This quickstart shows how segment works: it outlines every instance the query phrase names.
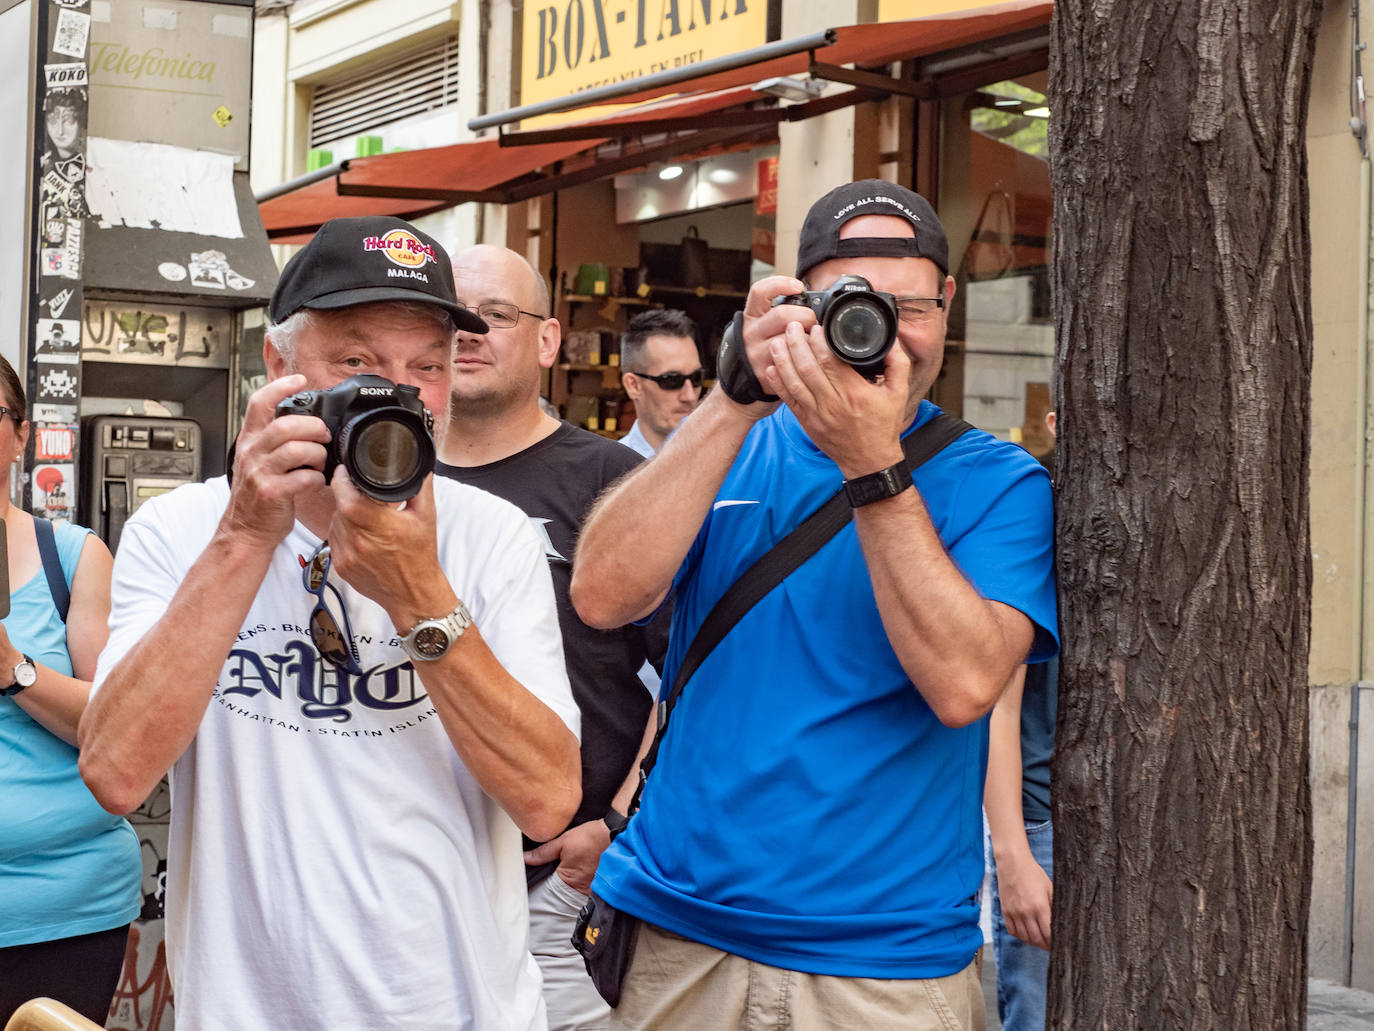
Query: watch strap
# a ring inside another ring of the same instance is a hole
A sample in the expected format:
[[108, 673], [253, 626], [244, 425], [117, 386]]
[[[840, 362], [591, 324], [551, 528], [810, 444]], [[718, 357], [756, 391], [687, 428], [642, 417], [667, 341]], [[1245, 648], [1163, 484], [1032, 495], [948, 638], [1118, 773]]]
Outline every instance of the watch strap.
[[613, 807], [610, 807], [602, 819], [610, 833], [612, 838], [619, 834], [627, 825], [629, 818], [626, 814], [620, 812]]
[[844, 481], [843, 488], [849, 504], [851, 508], [857, 508], [894, 497], [913, 485], [912, 473], [905, 459], [901, 462], [879, 471]]

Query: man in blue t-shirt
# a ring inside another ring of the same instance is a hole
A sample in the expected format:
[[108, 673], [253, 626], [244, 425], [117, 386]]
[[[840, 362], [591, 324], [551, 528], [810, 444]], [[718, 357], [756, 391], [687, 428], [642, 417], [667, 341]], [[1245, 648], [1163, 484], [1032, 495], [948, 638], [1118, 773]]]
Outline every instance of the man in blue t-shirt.
[[[982, 877], [981, 806], [988, 737], [986, 716], [1020, 662], [1041, 660], [1056, 651], [1049, 479], [1022, 449], [970, 431], [910, 475], [900, 440], [939, 413], [924, 397], [939, 372], [953, 287], [944, 232], [928, 202], [901, 186], [870, 179], [838, 187], [813, 206], [801, 228], [797, 279], [778, 275], [756, 283], [722, 353], [720, 383], [657, 456], [607, 495], [585, 525], [571, 584], [574, 603], [587, 624], [609, 627], [649, 615], [672, 592], [675, 607], [663, 681], [668, 686], [707, 613], [740, 574], [842, 487], [854, 505], [853, 521], [745, 615], [703, 662], [682, 693], [636, 814], [602, 858], [592, 890], [641, 922], [613, 1027], [740, 1027], [775, 1022], [798, 1028], [946, 1026], [950, 1014], [965, 1027], [982, 1027], [983, 1001], [973, 963], [980, 941], [976, 895]], [[771, 302], [806, 289], [824, 292], [843, 275], [857, 275], [896, 300], [897, 341], [870, 380], [835, 354], [811, 307]]]

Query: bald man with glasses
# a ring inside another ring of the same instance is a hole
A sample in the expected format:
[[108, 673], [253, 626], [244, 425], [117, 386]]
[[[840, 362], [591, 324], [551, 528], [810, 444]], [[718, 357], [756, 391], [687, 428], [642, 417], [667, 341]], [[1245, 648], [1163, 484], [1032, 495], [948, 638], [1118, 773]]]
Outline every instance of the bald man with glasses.
[[647, 627], [628, 625], [603, 631], [590, 629], [574, 614], [569, 595], [572, 556], [583, 520], [600, 492], [642, 464], [638, 455], [618, 443], [548, 415], [539, 407], [542, 373], [558, 359], [562, 334], [543, 278], [523, 256], [506, 248], [480, 245], [455, 255], [453, 266], [457, 300], [488, 325], [485, 333], [461, 328], [455, 342], [448, 428], [435, 472], [494, 494], [521, 508], [543, 541], [554, 586], [568, 677], [582, 716], [582, 803], [569, 824], [547, 840], [528, 839], [526, 853], [531, 950], [541, 969], [552, 1031], [589, 1031], [605, 1027], [610, 1015], [571, 944], [573, 926], [613, 827], [619, 826], [632, 789], [623, 786], [631, 772], [653, 700], [637, 676], [646, 659], [661, 663], [668, 635], [666, 614]]

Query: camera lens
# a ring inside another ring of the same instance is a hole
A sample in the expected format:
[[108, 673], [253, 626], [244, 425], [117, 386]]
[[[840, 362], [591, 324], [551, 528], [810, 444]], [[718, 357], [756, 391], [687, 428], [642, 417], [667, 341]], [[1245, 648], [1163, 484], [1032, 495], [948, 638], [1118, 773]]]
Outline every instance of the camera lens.
[[892, 330], [885, 312], [870, 300], [861, 297], [850, 300], [841, 300], [832, 308], [826, 327], [828, 341], [841, 358], [852, 363], [868, 362], [885, 354], [892, 341]]
[[341, 459], [360, 490], [381, 500], [398, 501], [413, 497], [433, 465], [434, 455], [432, 442], [417, 418], [408, 413], [392, 410], [369, 413], [347, 423], [338, 437]]
[[375, 422], [361, 430], [354, 446], [353, 458], [359, 473], [371, 482], [382, 486], [392, 486], [402, 483], [414, 475], [419, 466], [419, 449], [412, 430], [394, 421], [386, 420]]

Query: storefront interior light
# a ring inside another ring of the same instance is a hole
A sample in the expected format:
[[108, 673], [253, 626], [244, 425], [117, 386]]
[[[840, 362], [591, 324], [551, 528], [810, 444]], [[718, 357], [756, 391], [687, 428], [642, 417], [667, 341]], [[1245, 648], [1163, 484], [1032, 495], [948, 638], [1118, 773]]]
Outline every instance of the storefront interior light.
[[1050, 108], [1042, 106], [1026, 110], [1022, 113], [1029, 117], [1048, 119], [1050, 116]]
[[758, 82], [752, 87], [755, 91], [765, 93], [786, 100], [801, 102], [818, 98], [826, 88], [827, 84], [823, 81], [811, 78], [800, 79], [795, 77], [774, 77]]
[[684, 168], [678, 164], [672, 164], [663, 167], [658, 173], [659, 179], [666, 181], [674, 180], [683, 174]]
[[995, 107], [1019, 107], [1023, 103], [1020, 99], [1012, 97], [999, 97], [993, 101]]

